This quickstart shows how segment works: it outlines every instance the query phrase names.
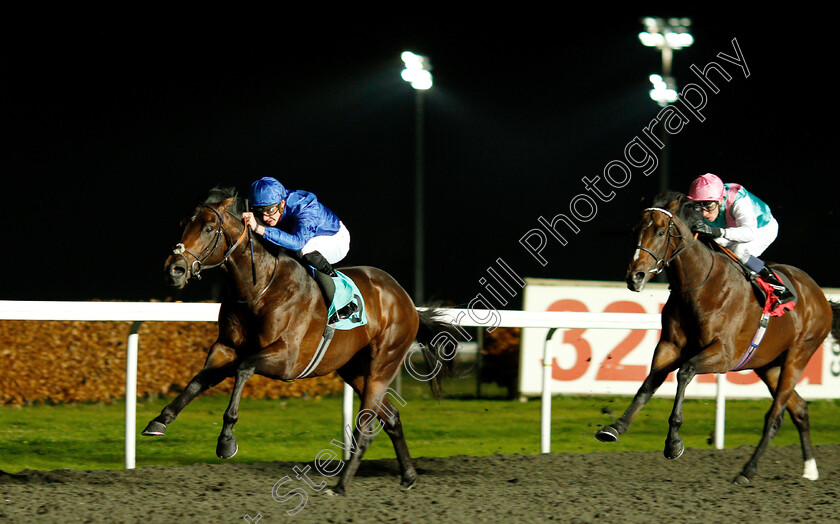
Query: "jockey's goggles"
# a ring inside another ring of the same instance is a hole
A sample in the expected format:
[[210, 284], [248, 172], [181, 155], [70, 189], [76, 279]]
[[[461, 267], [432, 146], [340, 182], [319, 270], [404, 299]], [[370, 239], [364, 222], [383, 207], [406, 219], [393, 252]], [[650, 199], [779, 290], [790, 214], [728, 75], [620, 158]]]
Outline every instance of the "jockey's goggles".
[[716, 208], [718, 204], [717, 201], [704, 201], [702, 202], [697, 202], [696, 206], [697, 206], [698, 210], [712, 211]]
[[278, 204], [273, 204], [265, 206], [258, 206], [253, 208], [254, 214], [259, 215], [273, 215], [279, 211], [280, 203], [276, 203]]

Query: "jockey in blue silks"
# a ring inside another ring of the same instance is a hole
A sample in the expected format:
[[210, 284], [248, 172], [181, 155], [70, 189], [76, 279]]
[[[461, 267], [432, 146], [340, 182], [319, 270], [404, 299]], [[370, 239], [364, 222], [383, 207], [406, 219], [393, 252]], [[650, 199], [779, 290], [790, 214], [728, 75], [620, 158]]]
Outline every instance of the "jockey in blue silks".
[[724, 183], [718, 176], [708, 173], [696, 178], [690, 185], [688, 197], [695, 202], [704, 220], [692, 227], [693, 231], [713, 238], [715, 242], [731, 250], [752, 273], [761, 277], [773, 287], [780, 303], [787, 303], [795, 297], [758, 256], [777, 238], [779, 226], [768, 205], [740, 185], [732, 183]]
[[[335, 291], [335, 284], [331, 278], [337, 275], [331, 266], [344, 258], [349, 251], [350, 235], [346, 227], [331, 210], [319, 202], [313, 193], [301, 190], [288, 190], [275, 178], [263, 177], [251, 184], [250, 191], [253, 213], [243, 213], [243, 218], [253, 231], [267, 240], [292, 252], [315, 269], [314, 276], [323, 294], [328, 309], [333, 300]], [[328, 319], [328, 323], [333, 324], [340, 319], [347, 318], [354, 313], [357, 306], [352, 302]], [[257, 222], [256, 217], [261, 217], [261, 223]]]

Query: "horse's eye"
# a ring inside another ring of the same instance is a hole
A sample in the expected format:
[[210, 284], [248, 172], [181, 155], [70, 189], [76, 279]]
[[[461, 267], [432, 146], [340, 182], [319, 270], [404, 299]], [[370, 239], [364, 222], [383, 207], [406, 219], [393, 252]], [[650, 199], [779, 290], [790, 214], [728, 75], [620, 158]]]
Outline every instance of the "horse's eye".
[[213, 230], [213, 226], [209, 224], [207, 226], [206, 224], [204, 231], [207, 233], [211, 233]]
[[657, 236], [661, 236], [660, 237], [665, 235], [665, 231], [664, 230], [660, 230], [657, 232]]

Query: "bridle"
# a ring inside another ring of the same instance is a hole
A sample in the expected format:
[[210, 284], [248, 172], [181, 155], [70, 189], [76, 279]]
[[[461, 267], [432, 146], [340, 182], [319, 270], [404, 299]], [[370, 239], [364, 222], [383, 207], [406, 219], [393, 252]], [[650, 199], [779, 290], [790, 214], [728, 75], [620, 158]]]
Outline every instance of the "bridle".
[[[669, 217], [669, 221], [667, 231], [667, 236], [665, 244], [665, 251], [661, 257], [656, 255], [653, 251], [641, 245], [637, 245], [637, 249], [645, 252], [652, 256], [656, 262], [656, 264], [653, 269], [649, 270], [649, 273], [657, 274], [663, 271], [668, 264], [682, 253], [696, 239], [692, 238], [686, 241], [684, 235], [672, 233], [673, 229], [679, 231], [674, 221], [673, 213], [661, 208], [647, 208], [643, 212], [654, 211], [663, 213]], [[672, 238], [685, 241], [682, 246], [674, 251], [668, 257], [668, 253]]]
[[[207, 204], [201, 204], [196, 213], [191, 220], [194, 220], [199, 210], [205, 208], [210, 209], [218, 218], [219, 223], [215, 231], [212, 243], [199, 254], [197, 254], [185, 247], [183, 243], [178, 243], [174, 249], [173, 254], [182, 258], [187, 266], [187, 280], [192, 276], [199, 280], [201, 279], [201, 271], [205, 269], [211, 269], [224, 264], [232, 253], [245, 238], [247, 231], [247, 226], [243, 228], [242, 233], [234, 243], [233, 238], [225, 227], [223, 217], [221, 213], [211, 206]], [[204, 264], [213, 254], [221, 243], [223, 234], [227, 242], [230, 246], [224, 254], [222, 258], [219, 262], [209, 265]], [[184, 253], [191, 255], [194, 260], [190, 263]], [[229, 215], [236, 216], [228, 211]]]
[[[686, 249], [692, 244], [697, 241], [696, 237], [690, 237], [687, 241], [684, 235], [680, 232], [674, 221], [673, 213], [665, 209], [652, 207], [654, 208], [647, 208], [642, 212], [655, 211], [666, 214], [669, 218], [665, 247], [665, 251], [661, 257], [657, 256], [654, 252], [642, 245], [637, 245], [637, 249], [645, 252], [652, 256], [656, 262], [655, 267], [647, 272], [654, 274], [659, 274], [675, 259]], [[682, 292], [685, 293], [696, 290], [704, 285], [709, 279], [712, 273], [714, 267], [715, 257], [712, 255], [712, 263], [709, 271], [704, 280], [698, 285]], [[682, 245], [668, 256], [672, 238], [682, 241]], [[676, 229], [678, 234], [671, 233]]]

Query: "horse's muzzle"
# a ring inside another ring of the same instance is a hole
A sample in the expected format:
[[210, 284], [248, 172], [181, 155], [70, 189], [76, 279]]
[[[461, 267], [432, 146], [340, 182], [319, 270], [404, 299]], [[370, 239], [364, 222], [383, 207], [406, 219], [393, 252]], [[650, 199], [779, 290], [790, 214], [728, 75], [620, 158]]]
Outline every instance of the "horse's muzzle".
[[628, 289], [635, 292], [639, 292], [643, 290], [647, 281], [647, 277], [648, 273], [641, 271], [632, 269], [627, 273], [626, 280]]
[[185, 260], [181, 257], [170, 256], [167, 260], [165, 266], [165, 280], [167, 284], [174, 288], [181, 289], [185, 287], [188, 279], [188, 269]]

